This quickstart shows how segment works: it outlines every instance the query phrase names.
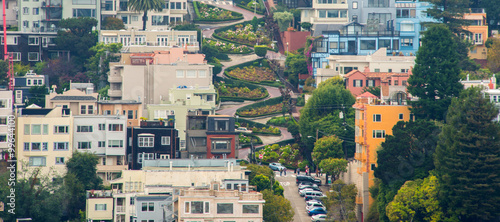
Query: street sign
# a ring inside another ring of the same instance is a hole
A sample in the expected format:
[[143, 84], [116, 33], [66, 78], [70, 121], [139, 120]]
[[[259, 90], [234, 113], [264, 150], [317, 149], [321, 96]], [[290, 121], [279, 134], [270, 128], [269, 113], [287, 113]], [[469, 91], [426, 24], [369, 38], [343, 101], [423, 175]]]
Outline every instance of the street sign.
[[259, 154], [259, 158], [262, 159], [263, 159], [263, 154]]

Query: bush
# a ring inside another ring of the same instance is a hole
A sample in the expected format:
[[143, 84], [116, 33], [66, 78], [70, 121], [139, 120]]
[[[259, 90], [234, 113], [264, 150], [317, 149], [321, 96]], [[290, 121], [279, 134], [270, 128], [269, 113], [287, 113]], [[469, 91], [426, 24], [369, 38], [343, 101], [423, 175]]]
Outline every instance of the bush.
[[217, 53], [215, 57], [220, 60], [230, 60], [227, 54], [221, 53], [218, 54]]
[[194, 1], [193, 3], [193, 7], [195, 11], [196, 17], [194, 20], [196, 22], [200, 22], [217, 23], [225, 21], [233, 21], [243, 19], [243, 15], [240, 13], [223, 9], [210, 5], [209, 5]]
[[222, 66], [221, 64], [211, 63], [210, 64], [214, 66], [213, 69], [213, 76], [215, 76], [221, 72], [222, 70]]
[[280, 113], [282, 112], [280, 105], [282, 106], [283, 97], [277, 97], [271, 99], [259, 102], [242, 107], [238, 109], [237, 108], [236, 114], [243, 117], [254, 117], [265, 116]]
[[254, 50], [257, 56], [264, 57], [265, 57], [265, 56], [267, 53], [267, 48], [266, 46], [256, 45], [254, 48]]

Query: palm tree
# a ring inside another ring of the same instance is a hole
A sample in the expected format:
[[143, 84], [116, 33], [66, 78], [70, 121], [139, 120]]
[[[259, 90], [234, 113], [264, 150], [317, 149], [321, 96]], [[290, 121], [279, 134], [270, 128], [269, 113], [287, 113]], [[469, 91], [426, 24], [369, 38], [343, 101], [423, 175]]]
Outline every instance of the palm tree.
[[143, 22], [143, 30], [146, 30], [146, 23], [148, 19], [147, 15], [148, 11], [152, 10], [159, 11], [163, 10], [163, 6], [165, 3], [165, 1], [159, 0], [129, 0], [128, 2], [128, 6], [130, 10], [137, 11], [142, 11], [144, 12], [142, 20]]

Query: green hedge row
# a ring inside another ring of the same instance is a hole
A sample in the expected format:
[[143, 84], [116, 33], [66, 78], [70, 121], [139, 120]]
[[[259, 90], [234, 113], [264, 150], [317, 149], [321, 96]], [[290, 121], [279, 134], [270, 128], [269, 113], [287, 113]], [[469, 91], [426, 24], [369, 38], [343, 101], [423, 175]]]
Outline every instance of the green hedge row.
[[233, 79], [218, 77], [217, 75], [216, 80], [218, 82], [224, 81], [228, 86], [233, 87], [246, 87], [250, 89], [250, 90], [259, 89], [265, 91], [265, 96], [257, 98], [236, 97], [222, 97], [220, 98], [224, 101], [229, 101], [242, 102], [245, 100], [255, 101], [263, 99], [269, 96], [268, 90], [263, 87], [243, 81]]
[[[244, 21], [244, 22], [228, 26], [223, 27], [215, 30], [211, 37], [213, 37], [217, 39], [222, 40], [229, 42], [238, 44], [242, 45], [246, 45], [252, 47], [254, 47], [254, 45], [250, 44], [246, 44], [230, 40], [222, 37], [217, 34], [228, 30], [234, 30], [236, 29], [236, 25], [240, 25], [246, 26], [247, 24], [251, 24], [251, 20], [248, 21]], [[266, 21], [262, 18], [261, 18], [257, 20], [260, 24], [260, 22], [264, 22]]]
[[[242, 8], [251, 12], [254, 12], [254, 9], [252, 8], [250, 8], [245, 5], [241, 4], [237, 4], [236, 6]], [[265, 14], [265, 11], [261, 11], [260, 9], [258, 10], [256, 10], [256, 14], [263, 15]]]
[[[239, 43], [226, 40], [220, 39], [204, 38], [206, 40], [220, 41], [222, 42], [231, 43], [239, 45], [246, 45], [244, 44]], [[248, 52], [223, 52], [226, 54], [243, 54], [241, 55], [250, 54], [254, 52], [254, 50], [252, 48], [248, 48], [251, 50]]]
[[241, 118], [238, 118], [237, 122], [241, 123], [245, 123], [247, 126], [247, 128], [252, 127], [262, 128], [266, 127], [264, 128], [269, 128], [270, 126], [271, 125], [264, 124]]
[[[258, 145], [262, 145], [263, 143], [261, 139], [257, 136], [250, 134], [245, 134], [245, 136], [247, 136], [257, 140], [257, 142], [253, 143], [254, 147]], [[241, 144], [240, 142], [240, 144], [242, 148], [251, 147], [251, 144], [249, 143], [245, 143]]]
[[[201, 16], [198, 8], [201, 3], [196, 1], [193, 1], [193, 6], [195, 11], [196, 17], [194, 20], [196, 22], [203, 22], [216, 23], [228, 21], [235, 21], [243, 19], [243, 15], [242, 14], [237, 12], [231, 11], [231, 15], [234, 16], [238, 17], [237, 18], [221, 19], [201, 19]], [[216, 7], [211, 5], [205, 4], [210, 8], [218, 8]]]
[[224, 72], [224, 75], [230, 79], [234, 80], [241, 81], [253, 84], [263, 85], [275, 87], [279, 87], [284, 86], [280, 81], [276, 82], [277, 81], [264, 81], [256, 83], [252, 82], [249, 82], [239, 79], [227, 75], [227, 73], [237, 68], [243, 69], [244, 67], [251, 66], [255, 66], [255, 62], [256, 63], [260, 65], [261, 63], [263, 68], [264, 67], [270, 68], [269, 63], [267, 59], [261, 58], [255, 60], [243, 63], [233, 66], [226, 68]]
[[[237, 115], [241, 116], [240, 112], [243, 111], [266, 106], [271, 105], [275, 105], [283, 102], [283, 97], [279, 96], [281, 97], [277, 97], [266, 100], [259, 102], [254, 103], [237, 109], [236, 114]], [[281, 111], [277, 112], [258, 115], [252, 116], [244, 116], [247, 117], [256, 117], [272, 115], [279, 113], [281, 113]]]

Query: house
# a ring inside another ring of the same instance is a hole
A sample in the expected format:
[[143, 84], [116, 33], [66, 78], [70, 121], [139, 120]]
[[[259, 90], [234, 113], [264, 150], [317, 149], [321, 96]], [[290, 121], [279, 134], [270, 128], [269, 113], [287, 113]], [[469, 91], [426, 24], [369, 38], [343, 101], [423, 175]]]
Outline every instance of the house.
[[301, 9], [301, 22], [308, 22], [312, 24], [345, 24], [349, 22], [348, 11], [348, 5], [346, 0], [319, 0], [317, 1], [312, 1], [311, 7], [302, 7], [297, 9]]
[[465, 89], [472, 87], [479, 87], [483, 89], [484, 90], [489, 90], [496, 89], [496, 75], [494, 74], [491, 78], [487, 79], [475, 80], [470, 80], [469, 78], [469, 74], [467, 74], [467, 76], [466, 80], [460, 80], [460, 84], [461, 82], [464, 86], [464, 90]]
[[344, 178], [346, 183], [355, 183], [358, 190], [358, 195], [356, 199], [358, 221], [361, 221], [361, 218], [367, 218], [369, 207], [373, 202], [368, 189], [374, 185], [374, 177], [373, 172], [377, 163], [377, 150], [382, 142], [384, 142], [386, 135], [391, 135], [393, 126], [399, 121], [406, 121], [413, 120], [413, 116], [410, 113], [409, 106], [405, 104], [388, 104], [381, 100], [376, 96], [368, 92], [365, 92], [357, 97], [356, 103], [352, 106], [355, 110], [355, 141], [356, 145], [355, 160], [349, 163], [350, 177]]
[[[288, 31], [280, 32], [281, 42], [283, 43], [284, 47], [284, 51], [288, 52], [292, 52], [305, 47], [305, 42], [306, 44], [307, 38], [312, 34], [308, 31], [296, 31], [292, 30], [290, 31], [286, 30]], [[283, 53], [284, 55], [284, 52], [280, 52]]]
[[17, 167], [18, 176], [25, 175], [20, 172], [31, 171], [37, 168], [41, 169], [40, 174], [51, 178], [63, 176], [66, 172], [66, 161], [72, 156], [73, 150], [73, 117], [68, 109], [60, 107], [50, 108], [51, 109], [35, 108], [30, 108], [20, 109], [17, 115], [16, 126], [17, 131], [16, 140], [16, 157], [19, 163]]
[[[47, 92], [49, 91], [49, 77], [46, 75], [38, 75], [31, 70], [23, 76], [18, 76], [14, 78], [14, 107], [25, 107], [27, 103], [31, 101], [35, 101], [40, 100], [40, 96], [32, 93], [30, 93], [30, 89], [34, 86], [46, 86]], [[43, 103], [39, 105], [44, 105]]]
[[97, 102], [99, 95], [98, 93], [94, 93], [88, 94], [87, 91], [84, 92], [77, 89], [71, 89], [60, 94], [56, 93], [57, 92], [52, 92], [45, 96], [45, 107], [50, 108], [58, 107], [59, 106], [65, 108], [69, 108], [73, 115], [97, 115]]
[[15, 118], [13, 115], [13, 111], [12, 102], [13, 94], [11, 90], [0, 90], [0, 154], [1, 152], [0, 160], [7, 159], [5, 155], [9, 147], [8, 138], [8, 134], [13, 135], [13, 131], [9, 133], [9, 128], [12, 129], [15, 125]]
[[[166, 29], [160, 28], [162, 29], [145, 30], [147, 31], [139, 30], [100, 30], [99, 35], [99, 41], [106, 44], [113, 43], [122, 43], [123, 47], [121, 52], [132, 52], [139, 53], [143, 52], [166, 51], [176, 47], [187, 49], [190, 53], [198, 52], [200, 49], [197, 37], [197, 31], [181, 30]], [[142, 28], [142, 21], [141, 26]]]
[[408, 79], [411, 75], [411, 68], [406, 72], [399, 73], [393, 72], [369, 72], [369, 68], [365, 67], [365, 71], [363, 72], [356, 70], [354, 70], [345, 75], [346, 88], [355, 96], [361, 95], [366, 87], [380, 87], [381, 95], [376, 95], [383, 100], [383, 103], [389, 104], [395, 102], [399, 104], [405, 103], [406, 98], [407, 94], [406, 88]]
[[110, 100], [138, 100], [143, 101], [144, 109], [150, 104], [160, 104], [161, 98], [169, 98], [169, 89], [179, 87], [190, 86], [209, 87], [212, 83], [212, 65], [208, 65], [203, 54], [189, 54], [182, 48], [172, 48], [171, 50], [151, 53], [128, 53], [122, 54], [121, 61], [117, 63], [110, 63], [110, 73], [108, 79], [110, 86], [108, 93]]
[[85, 212], [87, 220], [90, 222], [113, 221], [113, 213], [114, 199], [111, 191], [101, 190], [86, 191], [86, 208]]
[[[189, 112], [200, 112], [209, 115], [215, 114], [216, 105], [215, 101], [216, 97], [216, 91], [213, 85], [208, 86], [210, 87], [201, 87], [197, 86], [191, 87], [178, 87], [169, 89], [169, 98], [161, 98], [169, 100], [162, 100], [160, 104], [151, 104], [147, 106], [148, 114], [147, 116], [152, 120], [167, 119], [169, 115], [174, 115], [176, 120], [175, 128], [178, 130], [179, 134], [181, 155], [185, 154], [186, 146], [186, 131], [187, 117]], [[187, 158], [189, 155], [183, 155], [182, 158]]]
[[140, 118], [143, 117], [142, 110], [143, 112], [142, 102], [133, 100], [99, 100], [97, 103], [97, 113], [100, 115], [123, 115], [127, 117], [127, 127], [134, 127], [139, 126], [140, 122]]
[[327, 59], [326, 65], [322, 66], [327, 68], [317, 68], [316, 77], [316, 85], [332, 77], [339, 76], [343, 77], [353, 70], [366, 70], [366, 66], [370, 72], [399, 72], [404, 73], [408, 72], [415, 63], [415, 56], [393, 56], [387, 54], [387, 48], [381, 48], [370, 55], [330, 55]]
[[171, 195], [146, 195], [142, 196], [136, 196], [135, 198], [136, 214], [136, 218], [133, 218], [137, 221], [154, 221], [171, 222], [176, 221], [174, 215], [174, 206], [173, 199]]
[[127, 144], [127, 149], [129, 169], [137, 170], [143, 168], [143, 160], [170, 159], [180, 158], [178, 130], [174, 128], [175, 120], [173, 116], [169, 116], [166, 121], [141, 121], [139, 127], [127, 127], [127, 136], [130, 140]]
[[488, 26], [486, 18], [486, 14], [485, 9], [479, 8], [472, 8], [469, 13], [465, 13], [463, 16], [463, 19], [472, 22], [469, 26], [464, 27], [465, 30], [471, 32], [467, 34], [462, 34], [462, 38], [466, 38], [473, 43], [475, 47], [469, 51], [469, 56], [471, 59], [483, 61], [487, 59], [487, 48], [485, 44], [488, 37]]
[[75, 89], [79, 90], [80, 91], [85, 92], [87, 94], [93, 94], [95, 91], [94, 84], [92, 83], [73, 83], [70, 79], [70, 90]]
[[226, 157], [231, 158], [237, 158], [238, 156], [239, 133], [235, 131], [235, 118], [225, 115], [205, 115], [201, 112], [189, 112], [187, 119], [187, 128], [186, 132], [187, 148], [187, 156], [195, 156], [199, 158], [222, 158]]
[[102, 178], [105, 184], [109, 184], [109, 181], [118, 177], [122, 170], [128, 169], [126, 162], [126, 149], [127, 145], [126, 124], [126, 116], [113, 116], [91, 115], [89, 116], [80, 115], [74, 116], [73, 129], [73, 145], [72, 149], [81, 152], [87, 152], [96, 154], [99, 159], [97, 166], [97, 175]]

